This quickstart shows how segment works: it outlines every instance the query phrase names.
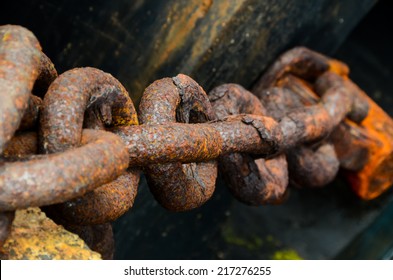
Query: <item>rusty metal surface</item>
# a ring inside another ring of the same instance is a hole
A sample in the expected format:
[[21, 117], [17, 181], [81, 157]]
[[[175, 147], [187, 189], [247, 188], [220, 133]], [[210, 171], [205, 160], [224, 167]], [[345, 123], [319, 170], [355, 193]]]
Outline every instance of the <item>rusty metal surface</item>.
[[51, 206], [43, 208], [46, 213], [56, 222], [67, 225], [97, 225], [109, 222], [114, 221], [132, 207], [137, 193], [137, 188], [139, 181], [139, 170], [131, 169], [118, 177], [117, 179], [109, 183], [105, 184], [82, 196], [58, 205]]
[[[391, 118], [348, 78], [349, 71], [347, 66], [341, 62], [333, 60], [304, 48], [297, 48], [282, 55], [254, 87], [254, 92], [263, 99], [270, 99], [270, 89], [262, 90], [274, 86], [281, 87], [293, 93], [285, 97], [290, 99], [297, 98], [294, 107], [308, 106], [305, 108], [313, 108], [319, 99], [325, 108], [335, 129], [330, 136], [331, 142], [335, 148], [335, 152], [348, 180], [357, 195], [364, 199], [372, 199], [383, 193], [392, 184], [391, 173], [386, 171], [392, 164], [392, 122]], [[329, 157], [323, 157], [322, 160], [335, 161], [331, 152]], [[296, 172], [294, 165], [290, 164], [298, 176], [301, 172]], [[288, 160], [296, 164], [300, 160]], [[320, 74], [315, 76], [314, 71]], [[285, 98], [279, 98], [280, 102]]]
[[[229, 188], [236, 198], [245, 203], [253, 205], [259, 205], [269, 203], [279, 203], [284, 200], [288, 184], [288, 178], [287, 163], [285, 155], [281, 154], [269, 159], [258, 158], [244, 153], [234, 153], [219, 157], [219, 165], [220, 171], [226, 180]], [[267, 111], [257, 97], [239, 85], [233, 84], [225, 84], [215, 88], [209, 93], [209, 98], [218, 118], [223, 118], [228, 115], [248, 114], [267, 115]]]
[[10, 163], [6, 162], [0, 166], [0, 179], [2, 191], [0, 195], [0, 207], [1, 211], [7, 211], [34, 206], [39, 206], [62, 202], [69, 200], [110, 181], [117, 177], [127, 168], [128, 162], [128, 153], [119, 137], [108, 132], [88, 130], [83, 130], [82, 139], [83, 146], [61, 153], [44, 156], [39, 156], [27, 161], [14, 162]]
[[[40, 116], [40, 141], [39, 146], [44, 153], [52, 153], [62, 151], [80, 145], [82, 128], [103, 129], [118, 126], [138, 125], [135, 108], [124, 87], [111, 75], [94, 68], [79, 68], [65, 72], [56, 79], [50, 87], [44, 99], [43, 109]], [[45, 208], [46, 213], [52, 218], [62, 223], [80, 225], [101, 224], [113, 221], [123, 214], [133, 205], [139, 180], [139, 174], [138, 170], [133, 170], [83, 197], [79, 197], [64, 204], [50, 206]]]
[[44, 153], [52, 153], [65, 150], [80, 144], [85, 111], [87, 107], [94, 117], [90, 116], [88, 127], [91, 128], [102, 127], [102, 125], [94, 122], [99, 122], [106, 126], [113, 126], [137, 124], [137, 117], [132, 103], [124, 87], [114, 78], [109, 74], [97, 69], [87, 67], [74, 69], [64, 73], [52, 83], [44, 99], [43, 107], [40, 117], [40, 150]]
[[35, 81], [41, 75], [53, 75], [44, 77], [50, 80], [56, 75], [56, 71], [47, 71], [45, 66], [52, 65], [42, 52], [39, 42], [31, 32], [23, 27], [10, 25], [0, 26], [0, 36], [1, 40], [0, 49], [0, 90], [2, 101], [0, 104], [0, 110], [2, 113], [0, 119], [0, 151], [2, 152], [5, 145], [10, 139], [19, 126], [20, 122], [27, 107], [29, 97]]
[[[183, 74], [153, 82], [145, 91], [140, 104], [138, 116], [125, 88], [113, 76], [95, 68], [78, 68], [67, 71], [58, 77], [52, 64], [41, 52], [37, 40], [28, 31], [15, 27], [5, 26], [1, 48], [5, 58], [2, 62], [4, 83], [3, 96], [8, 87], [15, 87], [10, 99], [16, 107], [12, 107], [6, 98], [4, 120], [11, 118], [4, 128], [0, 166], [0, 216], [3, 223], [0, 240], [5, 240], [12, 220], [12, 211], [33, 206], [40, 206], [56, 222], [77, 233], [94, 249], [107, 258], [113, 257], [113, 232], [109, 223], [117, 219], [133, 206], [139, 181], [139, 168], [145, 172], [151, 193], [164, 208], [173, 211], [187, 211], [201, 206], [211, 198], [215, 189], [218, 158], [220, 170], [234, 196], [242, 202], [253, 205], [282, 203], [288, 196], [288, 185], [311, 188], [322, 187], [334, 180], [341, 166], [356, 194], [365, 199], [376, 198], [392, 184], [393, 121], [348, 78], [348, 67], [341, 62], [304, 48], [296, 48], [283, 54], [254, 87], [254, 95], [237, 84], [226, 84], [216, 88], [207, 95], [197, 82]], [[22, 77], [20, 85], [14, 85], [10, 74]], [[23, 68], [17, 64], [25, 60], [32, 61]], [[43, 100], [30, 93], [43, 96]]]
[[[206, 94], [200, 86], [192, 79], [184, 75], [179, 75], [171, 79], [167, 78], [158, 81], [149, 86], [144, 93], [139, 108], [139, 117], [141, 124], [172, 124], [178, 122], [190, 122], [197, 123], [209, 121], [214, 119], [214, 114]], [[151, 191], [159, 203], [168, 209], [175, 211], [186, 211], [201, 206], [213, 195], [217, 173], [216, 161], [212, 161], [197, 163], [182, 164], [180, 161], [175, 163], [161, 164], [153, 164], [149, 165], [144, 168], [149, 185]], [[176, 133], [168, 139], [175, 139], [185, 142], [193, 142], [194, 136], [193, 131], [185, 138], [183, 133]], [[173, 150], [177, 149], [184, 153], [194, 154], [188, 150], [186, 146], [183, 150], [180, 146], [173, 146]], [[198, 150], [205, 154], [208, 153], [204, 146], [199, 146]], [[156, 140], [158, 143], [163, 141]]]

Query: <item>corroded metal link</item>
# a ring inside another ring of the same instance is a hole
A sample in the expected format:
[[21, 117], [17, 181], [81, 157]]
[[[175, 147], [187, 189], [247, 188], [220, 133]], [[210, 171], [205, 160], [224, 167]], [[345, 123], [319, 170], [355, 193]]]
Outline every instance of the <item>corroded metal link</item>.
[[[322, 187], [333, 181], [336, 176], [339, 169], [339, 162], [335, 153], [334, 147], [330, 142], [323, 141], [320, 143], [315, 143], [311, 145], [299, 145], [292, 149], [286, 151], [289, 173], [289, 178], [292, 185], [300, 187]], [[298, 95], [288, 88], [280, 88], [274, 87], [263, 91], [260, 95], [262, 101], [271, 115], [277, 120], [281, 119], [292, 110], [296, 110], [304, 107], [301, 96], [307, 94], [303, 92], [307, 88], [296, 88], [297, 92], [303, 93]], [[296, 84], [291, 83], [290, 86], [295, 86]]]
[[[230, 190], [235, 197], [246, 204], [255, 205], [260, 205], [268, 203], [277, 203], [282, 202], [287, 190], [288, 180], [288, 175], [286, 157], [282, 154], [270, 159], [256, 159], [250, 155], [245, 153], [234, 153], [219, 157], [219, 169], [221, 174], [227, 183]], [[228, 115], [248, 114], [263, 115], [268, 115], [266, 110], [256, 96], [239, 85], [233, 84], [225, 84], [215, 88], [209, 92], [209, 98], [218, 118], [223, 118]]]
[[82, 142], [83, 146], [60, 153], [35, 157], [31, 160], [11, 163], [5, 162], [0, 167], [0, 211], [8, 211], [35, 206], [40, 206], [63, 202], [79, 196], [100, 186], [111, 181], [120, 175], [128, 167], [128, 154], [121, 139], [117, 136], [107, 132], [102, 131], [84, 130], [82, 134]]
[[42, 53], [39, 43], [32, 33], [23, 27], [10, 25], [0, 26], [0, 94], [1, 98], [0, 109], [1, 114], [0, 117], [0, 153], [2, 152], [6, 143], [10, 140], [14, 133], [18, 128], [25, 111], [28, 105], [29, 96], [37, 79], [41, 77], [43, 85], [49, 83], [58, 75], [49, 59]]
[[[335, 144], [335, 150], [338, 155], [341, 167], [353, 171], [358, 171], [368, 162], [370, 152], [369, 148], [373, 146], [382, 146], [380, 140], [368, 133], [365, 128], [359, 125], [350, 120], [346, 119], [337, 126], [328, 138]], [[287, 104], [287, 100], [291, 101], [292, 106], [300, 107], [314, 105], [319, 102], [319, 97], [313, 89], [314, 88], [321, 94], [328, 90], [328, 83], [333, 83], [336, 88], [339, 86], [338, 81], [332, 81], [331, 72], [326, 72], [316, 80], [314, 86], [307, 82], [299, 78], [292, 75], [286, 75], [278, 82], [279, 88], [268, 89], [269, 92], [280, 90], [286, 91], [288, 90], [292, 92], [291, 96], [280, 99], [281, 104]], [[336, 75], [337, 78], [342, 81], [341, 88], [344, 88], [345, 81], [345, 87], [355, 99], [354, 103], [360, 104], [360, 100], [366, 101], [368, 105], [358, 106], [358, 110], [352, 110], [359, 117], [355, 118], [359, 121], [367, 114], [371, 103], [359, 94], [360, 90], [356, 87], [348, 80]], [[273, 103], [273, 109], [278, 106]], [[330, 78], [324, 82], [325, 77]], [[281, 112], [279, 109], [274, 112]], [[294, 105], [295, 99], [297, 103]]]
[[110, 130], [121, 137], [126, 145], [130, 155], [130, 166], [145, 166], [150, 164], [159, 163], [182, 162], [182, 163], [199, 162], [215, 159], [221, 155], [238, 152], [249, 153], [262, 156], [267, 155], [271, 156], [279, 152], [280, 146], [282, 143], [282, 134], [279, 126], [275, 120], [269, 117], [254, 115], [236, 115], [229, 116], [221, 120], [200, 124], [189, 124], [175, 123], [156, 125], [145, 125], [115, 128]]
[[[363, 199], [372, 199], [378, 196], [388, 189], [393, 184], [393, 173], [391, 172], [393, 167], [393, 120], [373, 101], [347, 77], [342, 77], [334, 73], [327, 73], [317, 79], [317, 89], [330, 91], [330, 87], [344, 88], [353, 95], [358, 97], [368, 103], [368, 114], [359, 125], [349, 122], [350, 127], [342, 127], [340, 131], [337, 131], [337, 137], [333, 140], [335, 144], [337, 153], [340, 159], [346, 162], [348, 167], [345, 173], [355, 193]], [[344, 128], [347, 128], [343, 134]]]
[[[97, 69], [91, 68], [80, 68], [63, 73], [50, 87], [44, 99], [44, 105], [41, 115], [41, 124], [40, 128], [41, 136], [40, 146], [44, 152], [50, 153], [64, 150], [79, 144], [82, 127], [98, 129], [104, 129], [108, 127], [126, 125], [134, 125], [138, 124], [136, 113], [132, 102], [123, 86], [112, 76]], [[112, 182], [102, 186], [86, 195], [59, 205], [53, 205], [45, 208], [45, 212], [53, 219], [63, 224], [68, 223], [81, 225], [100, 224], [113, 221], [126, 212], [133, 204], [136, 195], [139, 178], [139, 171], [131, 170]], [[73, 85], [78, 83], [78, 89]]]
[[58, 205], [50, 210], [48, 208], [44, 208], [45, 212], [50, 211], [50, 217], [57, 223], [65, 225], [96, 225], [114, 221], [131, 208], [134, 202], [137, 192], [137, 188], [139, 181], [139, 171], [137, 170], [131, 169], [120, 176], [115, 180], [100, 187], [82, 196]]
[[[258, 89], [275, 86], [289, 88], [297, 95], [301, 97], [303, 105], [309, 106], [317, 103], [319, 99], [314, 90], [322, 97], [321, 99], [333, 121], [333, 125], [338, 123], [343, 115], [347, 112], [345, 120], [337, 125], [329, 138], [334, 144], [336, 154], [355, 193], [363, 199], [372, 199], [378, 196], [391, 186], [393, 179], [390, 171], [393, 165], [393, 122], [387, 114], [348, 78], [348, 68], [343, 64], [319, 54], [315, 59], [315, 53], [305, 48], [297, 49], [291, 50], [281, 56], [287, 59], [279, 59], [269, 70], [271, 74], [267, 74], [254, 88]], [[311, 61], [324, 61], [326, 71], [317, 75], [309, 75], [314, 67], [306, 68], [303, 72], [298, 70], [296, 65], [317, 64]], [[339, 99], [350, 101], [345, 109], [344, 101], [336, 108], [335, 104], [340, 104]]]
[[358, 87], [353, 84], [346, 76], [341, 76], [333, 72], [327, 72], [323, 74], [316, 80], [314, 85], [315, 91], [319, 96], [327, 95], [326, 92], [339, 92], [352, 98], [352, 106], [349, 113], [347, 117], [352, 121], [359, 124], [367, 117], [370, 107], [368, 100], [365, 94], [362, 94]]
[[286, 74], [291, 73], [305, 80], [314, 80], [326, 71], [330, 71], [342, 75], [348, 75], [349, 69], [347, 65], [338, 60], [332, 59], [304, 47], [296, 47], [286, 52], [279, 57], [266, 72], [257, 82], [254, 86], [252, 92], [260, 92], [265, 89], [276, 86], [278, 81], [282, 79]]
[[[132, 102], [123, 86], [113, 76], [97, 69], [88, 67], [86, 68], [77, 68], [64, 73], [51, 84], [45, 97], [40, 118], [40, 130], [39, 145], [41, 153], [52, 153], [65, 150], [69, 148], [77, 146], [80, 142], [83, 123], [87, 121], [90, 128], [99, 128], [122, 125], [137, 124], [137, 117]], [[90, 111], [88, 118], [84, 119], [86, 108]]]
[[[142, 124], [159, 124], [164, 125], [169, 124], [176, 127], [176, 121], [187, 122], [204, 122], [214, 119], [214, 115], [211, 108], [208, 98], [202, 88], [193, 80], [189, 77], [184, 75], [179, 75], [173, 78], [166, 78], [156, 81], [147, 88], [143, 94], [139, 108], [139, 119]], [[179, 161], [174, 163], [162, 164], [153, 164], [149, 165], [144, 168], [150, 189], [154, 196], [161, 205], [166, 208], [173, 211], [186, 211], [200, 206], [208, 200], [214, 192], [217, 173], [217, 167], [215, 161], [196, 163], [183, 164]], [[170, 133], [164, 129], [161, 134], [166, 140], [166, 144], [175, 144], [172, 142], [180, 142], [185, 141], [189, 143], [194, 142], [193, 131], [189, 131], [188, 138], [184, 138], [182, 134], [174, 130]], [[193, 152], [184, 147], [185, 142], [180, 146], [171, 146], [167, 145], [166, 149], [171, 150], [167, 155], [171, 158], [176, 157], [172, 152], [177, 149], [182, 153], [193, 154]], [[148, 133], [146, 136], [154, 142], [140, 144], [154, 145], [156, 134], [153, 135]], [[204, 149], [205, 145], [197, 147], [199, 154], [207, 154], [209, 151]], [[155, 154], [159, 154], [156, 147], [152, 146], [146, 149], [151, 151], [155, 150]], [[206, 139], [205, 132], [203, 132], [203, 142]], [[123, 139], [126, 143], [130, 143], [127, 138]], [[120, 136], [124, 135], [124, 131], [121, 132]], [[161, 129], [161, 125], [155, 128]], [[216, 137], [211, 139], [215, 141]]]
[[[268, 70], [254, 88], [254, 93], [260, 97], [268, 107], [273, 107], [269, 110], [283, 126], [292, 131], [284, 134], [287, 144], [295, 148], [288, 150], [287, 155], [290, 175], [290, 179], [293, 185], [311, 187], [321, 187], [334, 180], [339, 168], [339, 162], [332, 144], [324, 142], [316, 145], [315, 143], [310, 147], [303, 145], [299, 146], [295, 141], [304, 136], [300, 134], [307, 129], [312, 130], [316, 129], [312, 122], [323, 124], [318, 128], [325, 130], [325, 134], [316, 132], [322, 136], [321, 140], [326, 137], [347, 117], [360, 121], [368, 112], [367, 102], [363, 102], [342, 87], [331, 87], [327, 90], [326, 85], [320, 92], [322, 97], [318, 105], [318, 98], [309, 102], [308, 97], [313, 94], [310, 86], [305, 80], [312, 82], [316, 80], [319, 76], [328, 71], [335, 72], [341, 75], [346, 75], [349, 71], [347, 66], [339, 61], [333, 60], [305, 48], [295, 48], [282, 55]], [[295, 75], [304, 79], [300, 81]], [[289, 143], [292, 138], [294, 143]], [[321, 173], [321, 166], [324, 167]]]

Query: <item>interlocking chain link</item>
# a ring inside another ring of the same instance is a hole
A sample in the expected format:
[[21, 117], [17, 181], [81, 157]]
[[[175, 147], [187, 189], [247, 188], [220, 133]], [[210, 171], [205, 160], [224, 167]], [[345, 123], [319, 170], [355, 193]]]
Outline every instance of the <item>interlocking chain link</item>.
[[[215, 88], [208, 94], [191, 78], [183, 74], [155, 81], [145, 90], [137, 113], [125, 88], [111, 75], [94, 68], [79, 68], [70, 70], [58, 76], [52, 63], [42, 52], [38, 41], [30, 31], [18, 26], [0, 26], [0, 150], [1, 154], [0, 175], [0, 217], [3, 224], [0, 233], [1, 242], [5, 240], [15, 210], [38, 205], [54, 220], [87, 239], [99, 231], [101, 245], [111, 237], [110, 223], [132, 207], [137, 191], [140, 170], [146, 174], [149, 187], [157, 201], [164, 207], [173, 211], [186, 211], [203, 205], [214, 193], [217, 170], [226, 181], [230, 191], [239, 200], [250, 205], [257, 205], [281, 203], [288, 196], [288, 185], [312, 188], [325, 186], [336, 177], [339, 169], [343, 170], [356, 194], [365, 199], [373, 199], [387, 189], [393, 181], [393, 163], [392, 152], [393, 124], [391, 119], [348, 78], [348, 68], [345, 64], [304, 48], [296, 48], [283, 54], [256, 84], [251, 92], [236, 84], [226, 84]], [[109, 256], [114, 244], [97, 248]]]

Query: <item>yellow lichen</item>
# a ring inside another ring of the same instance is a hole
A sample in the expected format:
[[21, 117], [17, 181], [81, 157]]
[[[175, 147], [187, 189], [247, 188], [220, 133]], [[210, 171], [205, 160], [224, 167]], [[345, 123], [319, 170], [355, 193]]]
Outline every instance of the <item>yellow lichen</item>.
[[76, 235], [67, 231], [61, 226], [57, 225], [51, 220], [38, 208], [30, 208], [16, 211], [15, 219], [12, 225], [11, 231], [4, 245], [0, 250], [1, 258], [4, 259], [90, 259], [101, 259], [100, 254], [90, 250], [86, 244]]
[[273, 256], [272, 257], [273, 260], [302, 260], [302, 259], [295, 250], [291, 249], [285, 249], [287, 250], [282, 250], [274, 252]]

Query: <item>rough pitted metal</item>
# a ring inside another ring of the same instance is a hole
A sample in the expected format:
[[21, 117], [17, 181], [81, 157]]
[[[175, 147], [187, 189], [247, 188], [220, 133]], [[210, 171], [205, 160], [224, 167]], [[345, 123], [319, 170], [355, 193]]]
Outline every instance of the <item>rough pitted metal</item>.
[[[139, 117], [141, 124], [175, 124], [177, 121], [182, 122], [203, 122], [211, 120], [214, 118], [209, 101], [204, 91], [194, 80], [184, 75], [179, 75], [174, 78], [166, 78], [155, 82], [148, 87], [143, 94], [139, 109]], [[182, 164], [180, 161], [175, 163], [161, 164], [152, 164], [145, 167], [146, 175], [149, 185], [151, 191], [160, 204], [166, 208], [173, 211], [183, 211], [192, 209], [200, 206], [208, 200], [214, 192], [217, 173], [216, 161], [212, 161], [197, 163]], [[193, 142], [193, 135], [188, 135], [188, 138], [181, 134], [176, 132], [169, 137], [167, 142]], [[203, 153], [209, 152], [204, 144], [197, 148]], [[180, 149], [183, 150], [181, 146], [172, 146], [172, 150]]]
[[[44, 98], [44, 103], [41, 115], [40, 138], [40, 147], [43, 152], [50, 153], [62, 151], [79, 144], [82, 131], [82, 127], [96, 129], [105, 129], [118, 126], [130, 126], [138, 124], [135, 108], [124, 87], [112, 76], [100, 70], [93, 68], [78, 68], [66, 72], [61, 75], [53, 82]], [[59, 205], [53, 205], [45, 208], [45, 212], [53, 219], [62, 223], [82, 225], [101, 224], [113, 221], [119, 217], [132, 207], [136, 194], [139, 181], [139, 173], [136, 169], [130, 171], [111, 182], [83, 196]]]
[[[0, 153], [2, 152], [6, 143], [10, 140], [14, 133], [18, 128], [25, 111], [28, 106], [29, 97], [34, 85], [35, 81], [39, 77], [51, 80], [57, 75], [53, 65], [41, 51], [40, 44], [32, 33], [23, 27], [11, 25], [0, 26], [0, 94], [1, 98], [0, 107], [0, 112], [2, 112], [0, 116]], [[50, 65], [51, 70], [47, 70]]]
[[49, 210], [48, 207], [44, 207], [45, 212], [50, 211], [50, 215], [53, 220], [61, 224], [74, 225], [98, 225], [114, 221], [121, 216], [132, 207], [137, 193], [137, 188], [139, 181], [139, 170], [131, 169], [120, 176], [115, 180], [109, 183], [105, 184], [82, 196], [58, 205]]
[[[95, 123], [90, 123], [89, 128], [101, 128], [102, 126], [96, 123], [102, 123], [106, 126], [115, 126], [131, 124], [137, 124], [137, 117], [135, 113], [134, 107], [125, 89], [113, 76], [95, 68], [86, 67], [73, 69], [64, 73], [51, 84], [44, 99], [43, 106], [40, 117], [40, 131], [39, 144], [41, 153], [51, 153], [63, 151], [69, 148], [79, 145], [81, 138], [81, 134], [84, 118], [86, 108], [89, 108], [92, 115], [88, 120]], [[97, 118], [100, 122], [96, 122]]]
[[[220, 172], [226, 181], [230, 190], [236, 198], [245, 203], [252, 205], [260, 205], [270, 203], [277, 203], [282, 202], [286, 195], [288, 180], [287, 162], [284, 154], [277, 155], [276, 157], [269, 159], [257, 158], [245, 153], [234, 153], [219, 157], [219, 168]], [[233, 84], [224, 84], [213, 89], [209, 94], [209, 98], [218, 118], [223, 118], [228, 115], [248, 114], [263, 115], [267, 116], [267, 111], [257, 97], [239, 85]]]
[[63, 202], [79, 196], [117, 178], [128, 167], [128, 153], [121, 139], [117, 136], [109, 132], [89, 130], [84, 130], [82, 134], [82, 146], [59, 153], [41, 156], [35, 156], [32, 160], [11, 163], [7, 162], [3, 163], [0, 167], [0, 188], [2, 191], [0, 194], [0, 211], [8, 211], [35, 206], [40, 206]]
[[[304, 144], [298, 145], [295, 148], [286, 150], [286, 156], [288, 161], [289, 177], [291, 184], [300, 187], [323, 187], [332, 181], [336, 176], [339, 169], [339, 162], [335, 153], [333, 144], [323, 140], [309, 145]], [[296, 95], [290, 90], [286, 88], [271, 88], [262, 92], [260, 95], [261, 100], [268, 110], [271, 115], [278, 121], [284, 117], [290, 112], [304, 107], [301, 98], [302, 95]], [[300, 92], [300, 89], [296, 89]]]

